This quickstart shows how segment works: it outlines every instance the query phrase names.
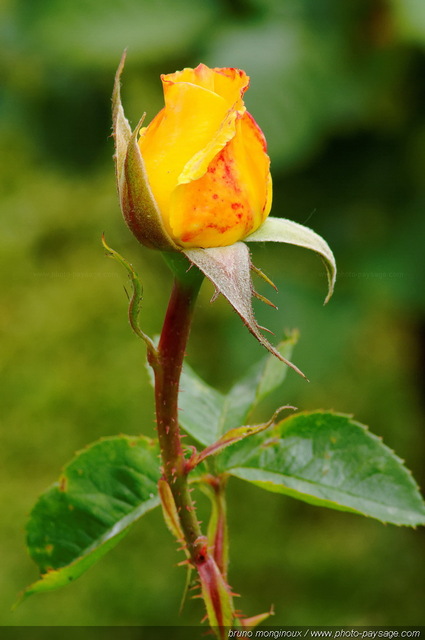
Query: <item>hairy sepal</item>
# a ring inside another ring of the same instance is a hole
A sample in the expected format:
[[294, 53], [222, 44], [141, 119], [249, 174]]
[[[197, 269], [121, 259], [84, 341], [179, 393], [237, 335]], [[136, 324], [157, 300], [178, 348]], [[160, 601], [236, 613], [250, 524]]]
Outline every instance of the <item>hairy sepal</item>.
[[238, 242], [229, 246], [204, 249], [188, 249], [184, 251], [189, 260], [196, 265], [215, 286], [217, 295], [222, 294], [229, 302], [242, 319], [249, 330], [262, 345], [280, 360], [284, 362], [302, 376], [305, 377], [301, 371], [281, 354], [277, 350], [263, 335], [255, 318], [252, 306], [252, 297], [254, 293], [251, 278], [251, 261], [248, 248], [244, 243]]
[[116, 73], [112, 98], [113, 134], [115, 142], [115, 153], [114, 158], [115, 162], [117, 185], [120, 198], [123, 190], [124, 174], [124, 164], [128, 146], [132, 133], [131, 128], [125, 114], [121, 101], [120, 88], [120, 79], [124, 67], [126, 55], [126, 50], [122, 56]]
[[125, 61], [125, 54], [124, 52], [116, 73], [112, 100], [113, 106], [113, 132], [115, 143], [115, 160], [117, 185], [121, 208], [127, 224], [140, 243], [146, 246], [164, 251], [179, 250], [165, 229], [160, 212], [151, 190], [143, 159], [137, 141], [138, 135], [144, 116], [133, 133], [125, 115], [120, 94], [120, 80]]
[[180, 250], [174, 243], [163, 225], [161, 214], [151, 191], [142, 155], [137, 142], [138, 133], [142, 124], [141, 120], [132, 135], [128, 145], [124, 168], [125, 174], [125, 186], [122, 196], [122, 208], [124, 216], [128, 225], [138, 240], [146, 246], [164, 251], [176, 251]]

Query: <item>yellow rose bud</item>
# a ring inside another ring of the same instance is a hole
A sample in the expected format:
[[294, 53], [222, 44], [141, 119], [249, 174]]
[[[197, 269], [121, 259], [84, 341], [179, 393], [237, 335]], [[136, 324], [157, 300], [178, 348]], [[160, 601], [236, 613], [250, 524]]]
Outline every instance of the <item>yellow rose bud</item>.
[[[259, 127], [244, 106], [243, 95], [250, 82], [244, 71], [231, 68], [211, 69], [201, 63], [196, 69], [185, 69], [172, 74], [161, 76], [164, 92], [165, 106], [147, 127], [141, 129], [138, 144], [148, 184], [165, 232], [169, 236], [170, 248], [217, 247], [233, 244], [256, 230], [268, 216], [271, 205], [271, 180], [265, 139]], [[126, 171], [129, 194], [136, 191], [137, 172]], [[138, 211], [138, 224], [143, 226], [142, 212]]]

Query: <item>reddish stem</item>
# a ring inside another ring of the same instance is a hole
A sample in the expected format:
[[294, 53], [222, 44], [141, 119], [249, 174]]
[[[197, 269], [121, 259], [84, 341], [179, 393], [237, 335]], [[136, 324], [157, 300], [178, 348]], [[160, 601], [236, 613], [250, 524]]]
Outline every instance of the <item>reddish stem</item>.
[[[193, 314], [194, 305], [202, 280], [202, 275], [185, 271], [180, 277], [176, 275], [157, 351], [148, 353], [149, 361], [154, 370], [157, 425], [163, 468], [163, 476], [171, 491], [190, 562], [197, 570], [210, 624], [220, 638], [224, 638], [226, 633], [225, 629], [233, 624], [234, 614], [232, 595], [224, 577], [227, 562], [223, 551], [224, 535], [215, 540], [219, 556], [220, 568], [208, 547], [208, 540], [202, 534], [188, 484], [188, 474], [190, 467], [185, 459], [180, 435], [178, 415], [178, 398], [180, 377]], [[221, 521], [221, 533], [225, 533], [225, 524]], [[224, 511], [218, 515], [224, 516]]]
[[192, 561], [196, 565], [205, 544], [188, 487], [187, 472], [178, 421], [178, 401], [179, 383], [186, 346], [189, 335], [194, 306], [202, 279], [187, 282], [176, 278], [174, 283], [161, 334], [156, 358], [150, 361], [155, 373], [155, 392], [157, 427], [162, 459], [164, 476], [170, 486], [185, 539]]

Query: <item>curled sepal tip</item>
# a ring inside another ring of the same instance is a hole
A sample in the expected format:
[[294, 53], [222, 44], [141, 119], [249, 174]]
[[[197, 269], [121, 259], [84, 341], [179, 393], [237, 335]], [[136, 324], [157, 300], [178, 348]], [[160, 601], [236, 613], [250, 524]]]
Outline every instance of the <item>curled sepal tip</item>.
[[325, 299], [325, 304], [328, 302], [333, 293], [337, 272], [335, 260], [332, 252], [326, 241], [319, 235], [312, 230], [300, 224], [287, 219], [279, 218], [269, 217], [255, 232], [247, 236], [244, 241], [249, 242], [278, 242], [290, 244], [306, 248], [316, 252], [321, 258], [324, 264], [326, 270], [328, 281], [328, 293]]
[[157, 351], [153, 342], [149, 336], [142, 331], [139, 325], [139, 317], [141, 304], [143, 297], [143, 288], [140, 279], [131, 264], [117, 252], [107, 245], [104, 235], [102, 235], [102, 243], [108, 257], [112, 258], [124, 266], [128, 273], [133, 287], [133, 293], [130, 299], [128, 312], [130, 325], [135, 334], [143, 340], [146, 344], [150, 361], [154, 361], [157, 356]]

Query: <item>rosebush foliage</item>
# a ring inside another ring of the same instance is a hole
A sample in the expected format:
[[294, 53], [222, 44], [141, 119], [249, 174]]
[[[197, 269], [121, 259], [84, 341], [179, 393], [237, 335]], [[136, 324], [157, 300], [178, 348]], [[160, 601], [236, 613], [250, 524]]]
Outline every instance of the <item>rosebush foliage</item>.
[[[118, 216], [111, 166], [109, 94], [117, 59], [126, 45], [130, 48], [126, 96], [133, 125], [142, 101], [151, 116], [161, 107], [156, 72], [199, 63], [245, 67], [252, 79], [247, 106], [261, 124], [269, 141], [275, 187], [274, 214], [304, 222], [310, 217], [335, 251], [340, 272], [337, 294], [325, 311], [317, 310], [324, 284], [320, 264], [315, 278], [310, 278], [315, 259], [303, 254], [289, 270], [296, 248], [284, 259], [270, 247], [261, 264], [280, 288], [280, 311], [272, 327], [279, 336], [283, 325], [301, 329], [296, 359], [311, 381], [310, 386], [289, 373], [283, 400], [308, 411], [317, 406], [351, 412], [401, 454], [423, 488], [423, 373], [418, 355], [423, 347], [425, 298], [420, 278], [424, 268], [423, 157], [425, 123], [420, 79], [424, 70], [425, 24], [423, 2], [400, 0], [349, 3], [265, 0], [245, 2], [139, 2], [26, 2], [11, 0], [2, 7], [4, 51], [0, 61], [4, 74], [0, 146], [8, 162], [2, 167], [4, 226], [1, 243], [4, 348], [2, 370], [3, 404], [1, 494], [5, 512], [0, 532], [4, 553], [0, 586], [3, 603], [12, 602], [17, 591], [37, 577], [23, 554], [23, 529], [33, 503], [75, 452], [104, 435], [153, 436], [152, 403], [146, 375], [129, 379], [128, 372], [141, 370], [143, 350], [122, 320], [126, 305], [118, 273], [104, 258], [99, 235], [117, 238], [127, 257], [132, 243]], [[273, 600], [280, 611], [275, 624], [325, 623], [406, 624], [423, 622], [423, 544], [417, 533], [306, 505], [234, 481], [231, 488], [232, 575], [242, 580], [246, 609], [257, 610], [259, 585], [265, 610]], [[177, 611], [183, 581], [169, 577], [170, 564], [179, 560], [168, 532], [163, 530], [156, 510], [127, 536], [127, 545], [120, 545], [72, 588], [28, 603], [11, 615], [3, 608], [1, 624], [161, 624], [165, 599]], [[223, 378], [223, 392], [233, 384], [239, 371], [261, 354], [223, 304], [209, 310], [207, 291], [195, 322], [188, 360], [208, 380]], [[140, 253], [132, 257], [144, 279], [148, 329], [158, 331], [169, 276], [159, 261]], [[211, 358], [200, 351], [206, 334], [213, 353], [225, 342], [226, 358]], [[265, 400], [258, 421], [268, 418], [277, 396]], [[133, 588], [146, 573], [143, 601]], [[199, 622], [200, 609], [193, 612], [193, 623]], [[287, 528], [296, 515], [297, 528]]]

